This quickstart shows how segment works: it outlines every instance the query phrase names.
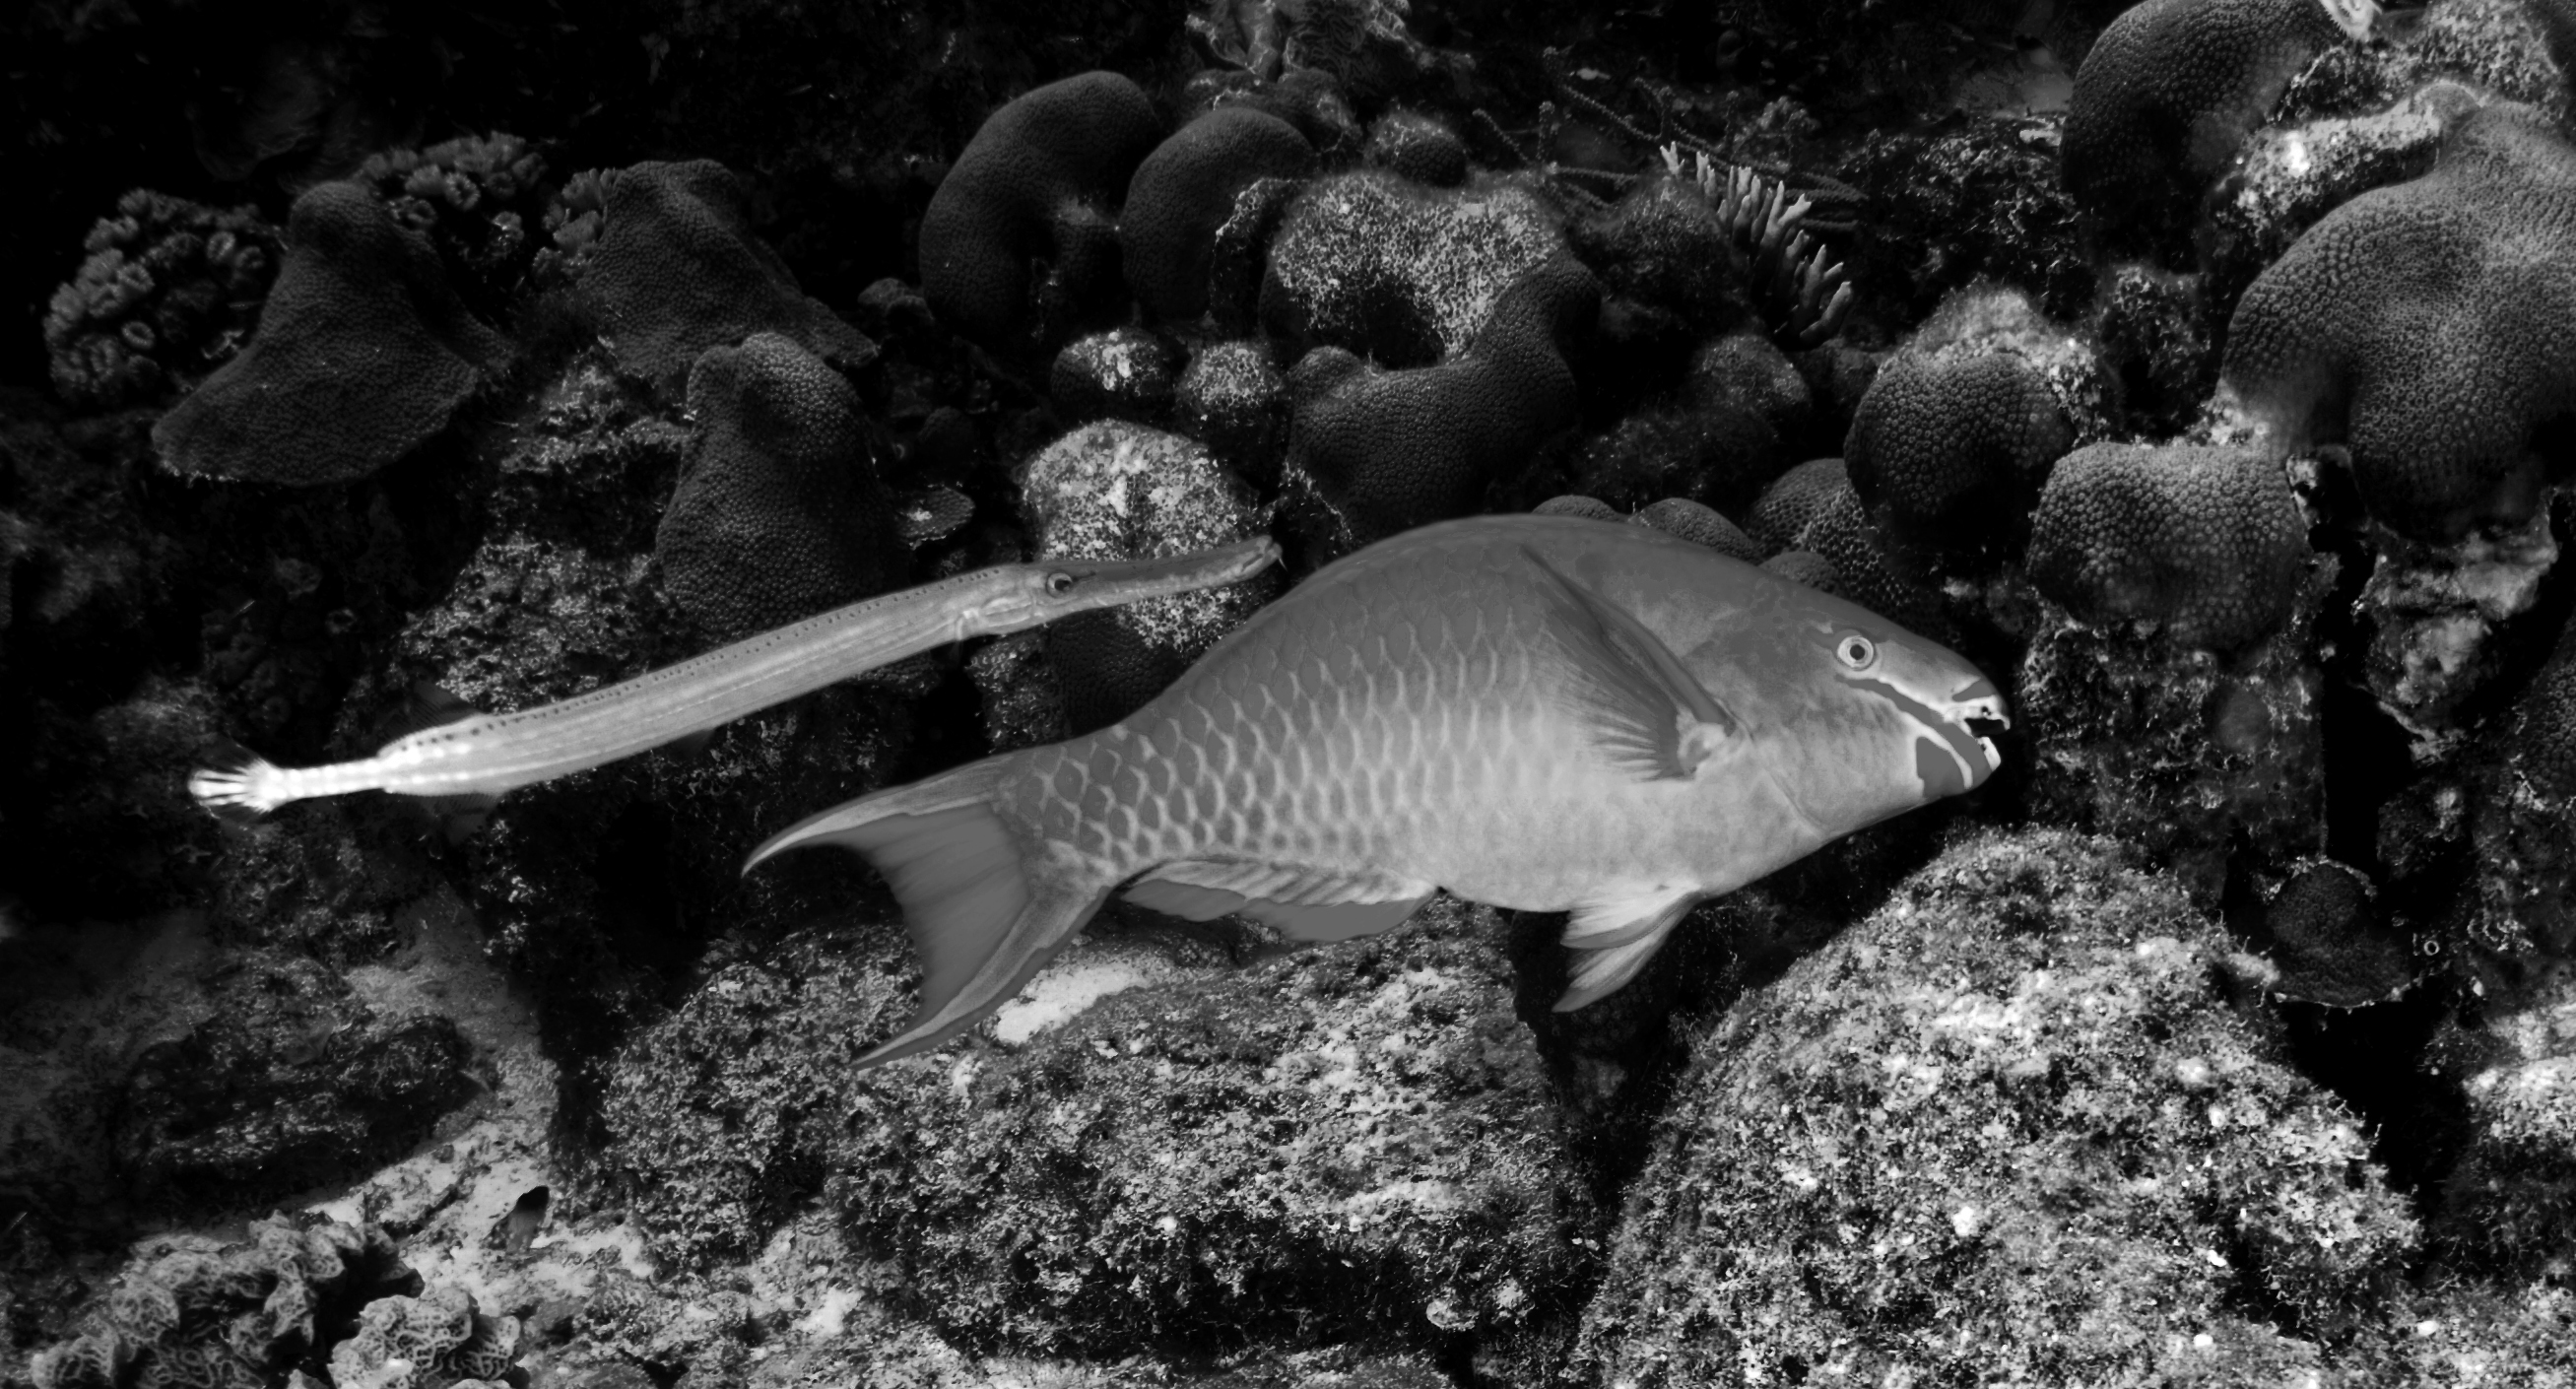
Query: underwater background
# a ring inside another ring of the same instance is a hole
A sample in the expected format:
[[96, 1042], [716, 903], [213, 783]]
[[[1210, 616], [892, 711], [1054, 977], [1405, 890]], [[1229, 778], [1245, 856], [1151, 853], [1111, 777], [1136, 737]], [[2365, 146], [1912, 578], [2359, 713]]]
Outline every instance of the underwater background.
[[[0, 1386], [883, 1386], [2576, 1385], [2576, 579], [2559, 563], [2576, 505], [2576, 0], [1629, 0], [535, 1], [29, 0], [0, 15], [0, 1104]], [[1195, 923], [1116, 901], [986, 1024], [934, 1051], [860, 1067], [913, 1013], [916, 949], [885, 880], [850, 854], [742, 861], [787, 825], [851, 797], [1116, 725], [1264, 605], [1367, 544], [1451, 517], [1531, 510], [1656, 529], [1856, 603], [1976, 664], [2010, 706], [1992, 779], [1852, 834], [1694, 911], [1625, 988], [1568, 1012], [1567, 917], [1440, 897], [1392, 932], [1312, 946], [1240, 916]], [[1269, 535], [1285, 562], [1255, 579], [918, 654], [675, 746], [515, 791], [480, 815], [370, 791], [218, 820], [187, 781], [231, 743], [293, 767], [368, 757], [434, 688], [485, 711], [544, 706], [843, 604], [1004, 563], [1169, 555]]]

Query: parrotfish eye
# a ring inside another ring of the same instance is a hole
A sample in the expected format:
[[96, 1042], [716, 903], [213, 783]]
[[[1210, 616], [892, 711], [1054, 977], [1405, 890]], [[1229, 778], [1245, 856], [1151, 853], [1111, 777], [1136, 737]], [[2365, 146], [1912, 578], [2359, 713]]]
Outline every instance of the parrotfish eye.
[[1852, 670], [1865, 671], [1875, 664], [1877, 655], [1876, 646], [1866, 637], [1856, 632], [1847, 632], [1835, 642], [1835, 654], [1842, 663]]
[[1071, 590], [1076, 583], [1075, 576], [1063, 571], [1054, 571], [1045, 576], [1044, 583], [1047, 593], [1051, 596], [1062, 596]]

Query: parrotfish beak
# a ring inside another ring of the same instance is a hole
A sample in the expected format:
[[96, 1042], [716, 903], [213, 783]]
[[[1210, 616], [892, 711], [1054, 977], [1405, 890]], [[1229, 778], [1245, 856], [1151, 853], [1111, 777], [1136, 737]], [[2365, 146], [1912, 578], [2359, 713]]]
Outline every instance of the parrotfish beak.
[[1959, 794], [1983, 784], [2001, 765], [2001, 755], [1988, 733], [2011, 727], [2004, 699], [1991, 681], [1980, 675], [1952, 692], [1945, 704], [1933, 708], [1938, 717], [1929, 727], [1942, 741], [1937, 747], [1929, 738], [1917, 739], [1917, 762], [1928, 792], [1935, 796]]

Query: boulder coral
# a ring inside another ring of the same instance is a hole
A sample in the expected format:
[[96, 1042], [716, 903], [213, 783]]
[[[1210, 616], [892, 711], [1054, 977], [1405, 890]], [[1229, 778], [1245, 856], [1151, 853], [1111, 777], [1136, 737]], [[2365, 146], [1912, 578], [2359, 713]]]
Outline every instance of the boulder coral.
[[804, 293], [782, 259], [756, 235], [745, 212], [749, 192], [741, 178], [714, 160], [649, 161], [604, 173], [596, 183], [600, 215], [596, 237], [575, 263], [578, 289], [597, 309], [621, 370], [648, 380], [665, 398], [680, 394], [702, 352], [738, 344], [754, 332], [781, 335], [815, 356], [855, 372], [876, 358], [875, 344]]
[[2292, 614], [2310, 557], [2306, 521], [2281, 465], [2261, 453], [2237, 448], [2099, 443], [2074, 452], [2056, 464], [2039, 499], [2027, 556], [2029, 576], [2042, 593], [2085, 623], [2142, 621], [2161, 624], [2177, 644], [2223, 652], [2238, 651], [2278, 629]]
[[2322, 219], [2249, 287], [2232, 317], [2222, 380], [2286, 449], [2344, 445], [2364, 503], [2375, 518], [2402, 535], [2431, 542], [2454, 542], [2475, 530], [2520, 527], [2537, 513], [2551, 458], [2566, 462], [2565, 424], [2576, 411], [2576, 336], [2563, 331], [2576, 317], [2576, 148], [2530, 109], [2498, 104], [2470, 113], [2450, 127], [2432, 171], [2410, 182], [2360, 195]]
[[879, 591], [900, 580], [906, 560], [894, 530], [892, 504], [876, 474], [870, 429], [856, 392], [826, 364], [785, 336], [760, 332], [737, 347], [710, 348], [689, 374], [688, 400], [701, 428], [696, 445], [656, 534], [655, 548], [671, 598], [711, 643], [745, 637]]
[[1174, 400], [1175, 428], [1202, 442], [1237, 476], [1266, 492], [1275, 488], [1289, 430], [1289, 397], [1287, 381], [1260, 340], [1240, 339], [1213, 344], [1195, 355], [1181, 374]]
[[1259, 178], [1301, 178], [1315, 166], [1314, 150], [1292, 125], [1269, 114], [1244, 106], [1218, 106], [1161, 142], [1137, 167], [1127, 187], [1118, 225], [1125, 279], [1151, 322], [1189, 323], [1207, 311], [1209, 271], [1216, 232], [1232, 215], [1239, 192]]
[[1589, 273], [1568, 258], [1542, 264], [1502, 295], [1465, 350], [1432, 365], [1384, 370], [1337, 346], [1316, 348], [1299, 360], [1289, 375], [1293, 404], [1288, 469], [1311, 480], [1347, 542], [1361, 543], [1475, 509], [1488, 486], [1527, 462], [1541, 441], [1574, 421], [1578, 401], [1569, 355], [1594, 320], [1599, 290]]
[[2087, 210], [2109, 217], [2154, 200], [2193, 196], [2219, 173], [2296, 74], [2327, 47], [2367, 32], [2369, 5], [2342, 0], [2148, 0], [2123, 12], [2105, 29], [2079, 66], [2065, 122], [2061, 153], [2064, 184]]
[[1073, 425], [1109, 416], [1159, 426], [1170, 416], [1180, 364], [1175, 351], [1157, 335], [1135, 327], [1122, 327], [1073, 339], [1056, 356], [1048, 376], [1048, 394], [1060, 418]]
[[2021, 545], [2030, 512], [2052, 464], [2077, 445], [2107, 433], [2116, 388], [2088, 343], [2042, 318], [2025, 293], [1987, 287], [1955, 294], [1876, 375], [1855, 414], [1842, 454], [1851, 486], [1885, 535], [1908, 550], [1963, 564], [2009, 556]]
[[[1207, 449], [1188, 439], [1119, 420], [1075, 430], [1043, 449], [1026, 465], [1020, 497], [1039, 558], [1123, 559], [1177, 554], [1242, 539], [1263, 529], [1268, 517], [1245, 484], [1218, 465]], [[1046, 628], [1047, 652], [1061, 675], [1072, 731], [1083, 733], [1121, 719], [1168, 686], [1205, 650], [1275, 593], [1275, 579], [1265, 575], [1230, 587], [1146, 600], [1065, 619]]]
[[[921, 217], [920, 235], [922, 291], [935, 312], [958, 333], [988, 349], [1017, 352], [1063, 328], [1098, 316], [1120, 288], [1118, 230], [1112, 220], [1135, 172], [1163, 137], [1151, 102], [1133, 82], [1113, 72], [1088, 72], [1034, 88], [994, 111], [960, 153]], [[1049, 264], [1042, 280], [1031, 277], [1036, 261]]]
[[424, 237], [400, 225], [381, 202], [356, 183], [320, 183], [297, 200], [289, 216], [285, 259], [250, 343], [154, 425], [153, 440], [166, 466], [181, 474], [301, 486], [346, 482], [371, 475], [421, 446], [506, 365], [513, 351], [507, 339], [473, 315], [446, 279], [441, 260]]
[[2165, 879], [2139, 870], [2114, 844], [2055, 831], [1968, 835], [1899, 886], [1889, 903], [1737, 1005], [1696, 1046], [1629, 1197], [1601, 1288], [1586, 1314], [1577, 1358], [1594, 1382], [1652, 1387], [1732, 1382], [2272, 1383], [2327, 1367], [2338, 1344], [2382, 1315], [2420, 1242], [2406, 1199], [2387, 1185], [2353, 1113], [2292, 1069], [2277, 1041], [2232, 1008], [2212, 976], [2232, 944]]

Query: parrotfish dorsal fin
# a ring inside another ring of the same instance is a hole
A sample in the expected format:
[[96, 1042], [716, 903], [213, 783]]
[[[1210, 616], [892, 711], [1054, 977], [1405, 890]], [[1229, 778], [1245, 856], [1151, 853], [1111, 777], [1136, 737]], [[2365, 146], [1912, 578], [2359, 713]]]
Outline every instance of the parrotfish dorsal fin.
[[388, 745], [419, 732], [475, 717], [481, 712], [459, 696], [432, 681], [422, 679], [411, 686], [403, 710], [389, 724], [383, 733], [383, 743]]
[[1574, 667], [1583, 702], [1599, 743], [1615, 762], [1650, 778], [1685, 778], [1741, 729], [1737, 719], [1700, 685], [1663, 640], [1633, 616], [1558, 569], [1534, 549], [1523, 546], [1524, 555], [1551, 582], [1564, 600], [1550, 616], [1562, 649]]
[[1191, 920], [1208, 920], [1235, 912], [1252, 916], [1293, 939], [1320, 942], [1345, 940], [1387, 931], [1407, 920], [1432, 893], [1430, 885], [1400, 882], [1375, 875], [1353, 877], [1256, 862], [1184, 860], [1160, 866], [1131, 885], [1125, 896], [1138, 905]]

